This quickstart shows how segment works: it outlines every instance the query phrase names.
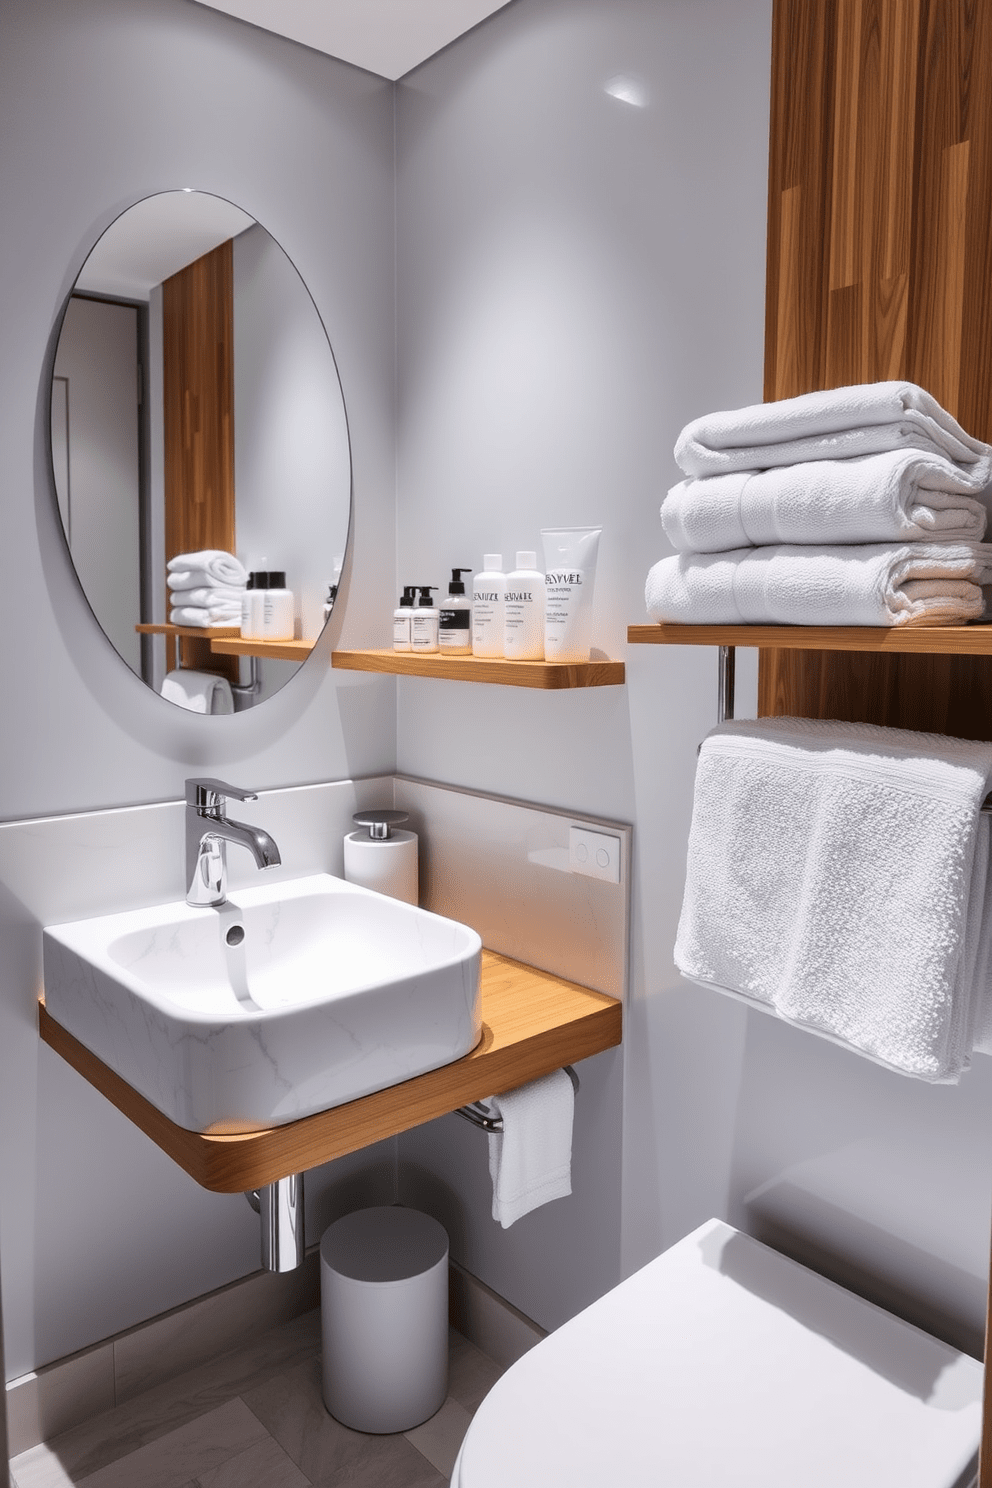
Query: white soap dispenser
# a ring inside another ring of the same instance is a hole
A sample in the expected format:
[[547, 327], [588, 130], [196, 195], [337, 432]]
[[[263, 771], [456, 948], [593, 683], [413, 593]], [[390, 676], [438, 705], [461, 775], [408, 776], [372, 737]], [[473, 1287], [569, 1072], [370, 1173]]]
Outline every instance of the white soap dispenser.
[[439, 610], [432, 603], [431, 595], [435, 586], [416, 586], [419, 590], [419, 600], [413, 611], [411, 623], [411, 651], [422, 653], [438, 651]]
[[399, 652], [409, 652], [412, 648], [412, 617], [416, 591], [413, 586], [405, 586], [397, 608], [393, 613], [393, 650]]
[[493, 659], [503, 657], [506, 577], [502, 570], [502, 554], [487, 553], [484, 557], [484, 569], [473, 579], [472, 630], [472, 652], [474, 656]]
[[439, 607], [439, 630], [438, 639], [440, 651], [446, 654], [472, 654], [472, 599], [466, 595], [463, 574], [471, 573], [471, 568], [452, 568], [448, 597], [443, 607]]
[[508, 660], [544, 660], [544, 638], [546, 587], [544, 574], [536, 568], [537, 556], [535, 551], [522, 550], [516, 552], [516, 567], [506, 578], [504, 645], [504, 654]]

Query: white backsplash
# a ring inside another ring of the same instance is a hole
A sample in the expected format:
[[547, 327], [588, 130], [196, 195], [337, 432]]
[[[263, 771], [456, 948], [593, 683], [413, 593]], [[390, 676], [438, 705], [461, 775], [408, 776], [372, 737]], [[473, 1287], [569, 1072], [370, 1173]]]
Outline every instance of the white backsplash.
[[[624, 824], [576, 815], [400, 776], [394, 780], [395, 807], [410, 812], [410, 825], [420, 837], [420, 897], [422, 906], [473, 926], [486, 947], [620, 999], [626, 996], [631, 828]], [[621, 844], [620, 883], [616, 884], [569, 871], [569, 827], [584, 826], [618, 836]]]

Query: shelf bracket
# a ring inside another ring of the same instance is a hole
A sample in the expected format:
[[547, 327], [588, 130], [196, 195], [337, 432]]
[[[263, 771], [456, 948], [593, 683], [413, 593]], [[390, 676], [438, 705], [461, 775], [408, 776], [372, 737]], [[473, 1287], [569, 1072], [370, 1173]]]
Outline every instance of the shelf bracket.
[[717, 720], [718, 724], [734, 719], [735, 699], [735, 668], [736, 656], [735, 647], [721, 644], [718, 649], [718, 683]]

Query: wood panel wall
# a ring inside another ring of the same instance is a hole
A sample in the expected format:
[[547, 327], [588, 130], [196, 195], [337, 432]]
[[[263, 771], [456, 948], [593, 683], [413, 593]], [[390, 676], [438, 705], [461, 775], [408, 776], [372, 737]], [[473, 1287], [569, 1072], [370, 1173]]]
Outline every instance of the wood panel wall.
[[[865, 381], [906, 378], [928, 389], [971, 433], [992, 443], [992, 6], [979, 0], [774, 0], [765, 361], [765, 399]], [[992, 738], [992, 661], [985, 658], [881, 657], [836, 653], [761, 652], [758, 707], [762, 713], [864, 720], [980, 738]]]
[[[178, 553], [214, 548], [235, 552], [233, 308], [233, 243], [230, 239], [163, 282], [163, 381], [165, 546], [167, 561]], [[205, 640], [180, 641], [181, 664], [222, 673], [236, 681], [237, 659], [213, 657]]]

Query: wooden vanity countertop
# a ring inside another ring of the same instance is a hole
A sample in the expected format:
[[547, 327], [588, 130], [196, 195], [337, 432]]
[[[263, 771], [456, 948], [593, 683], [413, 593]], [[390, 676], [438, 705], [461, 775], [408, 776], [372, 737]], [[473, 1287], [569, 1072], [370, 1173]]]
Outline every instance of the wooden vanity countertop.
[[40, 1037], [121, 1111], [204, 1188], [217, 1192], [249, 1191], [355, 1151], [495, 1093], [507, 1090], [620, 1043], [622, 1034], [622, 1007], [615, 999], [483, 949], [481, 988], [483, 1032], [478, 1046], [462, 1059], [397, 1085], [288, 1124], [238, 1135], [199, 1134], [177, 1126], [56, 1022], [39, 1000]]

